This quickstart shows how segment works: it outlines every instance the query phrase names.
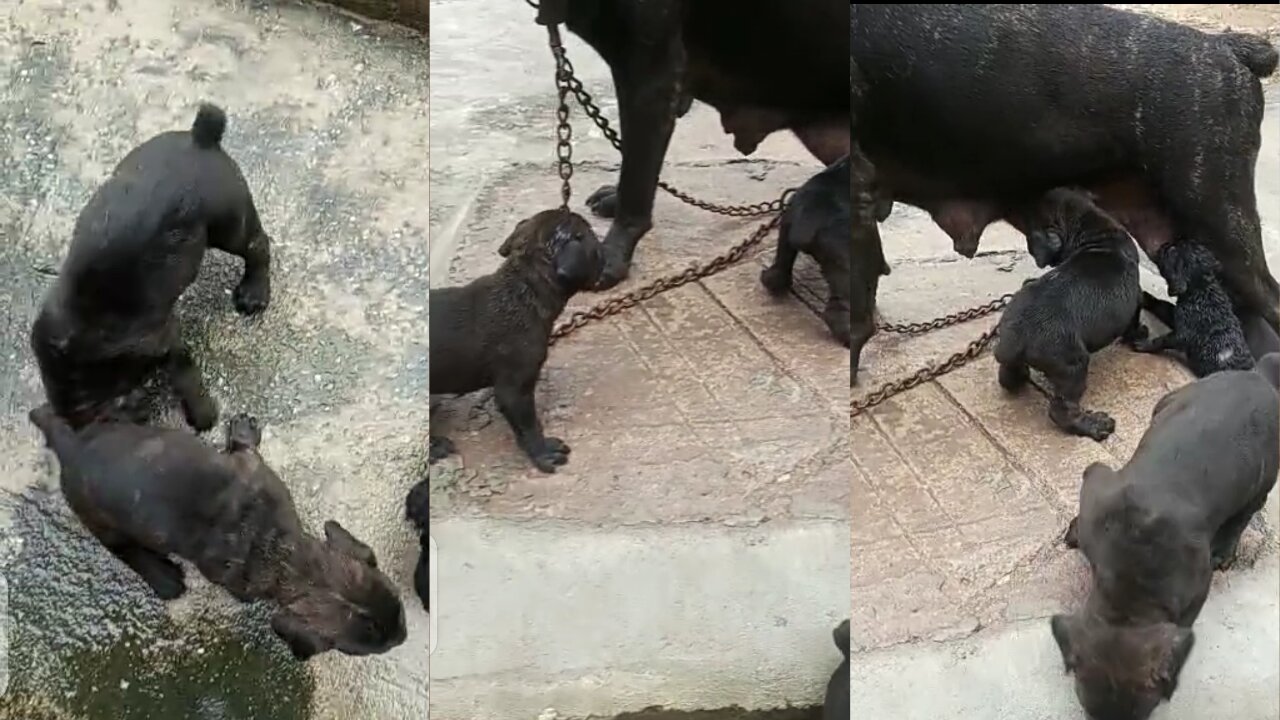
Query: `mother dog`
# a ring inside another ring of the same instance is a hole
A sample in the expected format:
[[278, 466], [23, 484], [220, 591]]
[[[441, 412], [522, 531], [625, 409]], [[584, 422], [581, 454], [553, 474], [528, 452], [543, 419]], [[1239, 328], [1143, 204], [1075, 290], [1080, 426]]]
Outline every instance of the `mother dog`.
[[778, 130], [789, 129], [827, 166], [849, 151], [845, 24], [849, 13], [843, 0], [737, 0], [733, 2], [685, 2], [681, 0], [540, 0], [539, 23], [561, 23], [584, 40], [609, 64], [619, 105], [622, 157], [618, 186], [603, 187], [587, 200], [594, 211], [614, 221], [604, 240], [605, 264], [598, 287], [605, 290], [626, 278], [637, 242], [650, 229], [657, 183], [676, 118], [687, 110], [691, 98], [707, 103], [720, 112], [724, 129], [735, 136], [735, 148], [749, 155], [768, 134]]
[[1003, 218], [1018, 226], [1015, 207], [1055, 186], [1082, 185], [1096, 194], [1099, 206], [1122, 223], [1149, 256], [1173, 239], [1195, 239], [1215, 253], [1237, 308], [1280, 329], [1280, 290], [1264, 259], [1254, 185], [1263, 110], [1261, 79], [1275, 72], [1278, 54], [1263, 38], [1235, 33], [1212, 35], [1174, 23], [1098, 5], [853, 4], [850, 10], [850, 54], [861, 78], [856, 139], [876, 169], [878, 183], [896, 199], [927, 210], [965, 256], [974, 255], [984, 227]]

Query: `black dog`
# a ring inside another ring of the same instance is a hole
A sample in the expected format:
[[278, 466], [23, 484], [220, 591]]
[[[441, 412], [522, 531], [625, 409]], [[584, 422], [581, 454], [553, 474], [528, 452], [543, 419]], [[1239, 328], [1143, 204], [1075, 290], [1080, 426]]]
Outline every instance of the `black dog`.
[[190, 131], [163, 132], [129, 152], [81, 211], [56, 284], [47, 295], [32, 329], [31, 343], [50, 404], [75, 427], [115, 413], [123, 397], [135, 393], [154, 372], [166, 369], [190, 425], [199, 431], [209, 430], [217, 420], [217, 409], [181, 336], [172, 309], [196, 276], [207, 246], [243, 257], [246, 271], [233, 296], [236, 309], [245, 316], [263, 311], [270, 299], [270, 240], [261, 225], [251, 194], [237, 165], [220, 147], [227, 119], [220, 108], [202, 104]]
[[1164, 246], [1156, 253], [1155, 261], [1168, 285], [1170, 294], [1178, 299], [1170, 316], [1154, 297], [1144, 294], [1143, 305], [1169, 326], [1169, 333], [1133, 344], [1136, 351], [1157, 353], [1172, 350], [1181, 352], [1187, 360], [1187, 365], [1198, 378], [1227, 369], [1246, 370], [1253, 368], [1255, 360], [1229, 298], [1217, 276], [1220, 265], [1205, 247], [1193, 242], [1183, 241]]
[[[534, 391], [548, 352], [548, 343], [555, 321], [573, 295], [597, 282], [601, 265], [600, 244], [591, 226], [580, 216], [554, 208], [521, 221], [498, 251], [506, 259], [496, 272], [461, 287], [430, 289], [430, 390], [432, 394], [464, 394], [492, 386], [498, 408], [515, 432], [517, 442], [539, 470], [550, 473], [567, 461], [570, 447], [558, 438], [545, 436], [535, 408]], [[449, 444], [442, 438], [432, 438], [432, 456], [448, 450]]]
[[46, 404], [30, 413], [30, 421], [41, 430], [60, 463], [62, 494], [83, 524], [107, 549], [141, 576], [161, 599], [172, 600], [185, 593], [184, 571], [169, 555], [190, 560], [206, 578], [229, 591], [239, 601], [271, 600], [280, 607], [270, 624], [299, 660], [334, 648], [348, 655], [384, 653], [406, 640], [404, 610], [394, 585], [378, 568], [374, 552], [333, 521], [325, 523], [325, 542], [312, 537], [301, 525], [290, 492], [258, 454], [261, 433], [255, 420], [241, 414], [228, 422], [226, 451], [216, 452], [190, 433], [113, 421], [91, 423], [77, 432]]
[[833, 640], [843, 656], [843, 660], [834, 672], [828, 684], [823, 707], [823, 720], [850, 720], [850, 621], [845, 619], [833, 632]]
[[850, 310], [849, 293], [851, 288], [849, 228], [851, 219], [849, 158], [845, 157], [810, 178], [793, 195], [781, 218], [775, 257], [773, 264], [761, 272], [761, 281], [765, 288], [777, 296], [789, 291], [792, 285], [794, 264], [799, 252], [807, 253], [817, 262], [828, 285], [828, 299], [822, 316], [833, 336], [847, 347], [850, 343]]
[[425, 479], [414, 485], [406, 499], [406, 517], [420, 533], [420, 555], [415, 567], [414, 580], [415, 591], [421, 600], [425, 609], [430, 613], [429, 552], [429, 482]]
[[1087, 196], [1074, 190], [1056, 189], [1046, 194], [1034, 211], [1034, 229], [1028, 236], [1029, 249], [1039, 267], [1056, 266], [1044, 275], [1024, 284], [1009, 304], [1000, 321], [994, 354], [999, 366], [999, 382], [1007, 391], [1016, 392], [1028, 381], [1028, 367], [1042, 371], [1054, 387], [1049, 409], [1050, 418], [1058, 427], [1070, 433], [1102, 441], [1115, 430], [1115, 421], [1104, 413], [1085, 411], [1079, 405], [1086, 389], [1090, 355], [1122, 337], [1128, 342], [1143, 338], [1146, 332], [1140, 321], [1140, 292], [1137, 251], [1125, 230], [1093, 204]]
[[626, 278], [637, 242], [650, 229], [656, 186], [676, 120], [694, 98], [719, 110], [724, 128], [735, 136], [735, 148], [749, 155], [770, 132], [790, 129], [825, 166], [849, 153], [846, 55], [847, 45], [842, 31], [849, 12], [841, 0], [740, 0], [732, 4], [662, 0], [567, 0], [548, 3], [540, 14], [540, 23], [565, 22], [567, 28], [587, 42], [610, 66], [619, 107], [622, 159], [618, 185], [601, 188], [586, 201], [597, 214], [615, 219], [604, 241], [605, 264], [598, 287], [608, 288]]
[[1096, 194], [1099, 206], [1123, 224], [1149, 256], [1174, 239], [1197, 238], [1222, 262], [1224, 280], [1242, 315], [1258, 314], [1280, 331], [1280, 289], [1265, 260], [1254, 182], [1264, 104], [1260, 79], [1275, 72], [1278, 54], [1265, 38], [1240, 33], [1208, 34], [1183, 25], [1098, 4], [855, 4], [850, 4], [850, 53], [862, 86], [855, 138], [877, 168], [877, 179], [892, 199], [922, 208], [953, 238], [957, 251], [972, 257], [986, 225], [1002, 218], [1018, 224], [1009, 214], [1053, 187], [1082, 186]]
[[1090, 716], [1099, 720], [1145, 720], [1160, 702], [1171, 697], [1194, 641], [1192, 627], [1209, 593], [1213, 569], [1224, 569], [1233, 561], [1241, 535], [1255, 513], [1263, 507], [1280, 471], [1280, 394], [1280, 355], [1268, 355], [1258, 363], [1258, 372], [1224, 371], [1188, 384], [1164, 396], [1155, 407], [1151, 423], [1130, 460], [1119, 472], [1097, 462], [1084, 471], [1079, 512], [1067, 530], [1065, 542], [1082, 550], [1093, 571], [1093, 588], [1083, 608], [1073, 615], [1054, 615], [1050, 625], [1068, 671], [1076, 674], [1076, 695]]

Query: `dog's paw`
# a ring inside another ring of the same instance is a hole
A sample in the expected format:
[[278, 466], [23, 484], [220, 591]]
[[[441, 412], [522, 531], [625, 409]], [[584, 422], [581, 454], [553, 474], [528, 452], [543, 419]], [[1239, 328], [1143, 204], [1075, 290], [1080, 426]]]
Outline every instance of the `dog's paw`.
[[630, 260], [623, 252], [612, 248], [609, 244], [602, 245], [603, 264], [595, 290], [600, 291], [609, 289], [619, 284], [629, 276]]
[[212, 398], [206, 396], [189, 403], [183, 402], [183, 410], [187, 423], [198, 433], [207, 432], [215, 426], [218, 418], [218, 407]]
[[256, 418], [245, 413], [240, 413], [228, 420], [227, 433], [228, 446], [233, 449], [254, 448], [258, 447], [261, 442], [261, 428]]
[[235, 289], [233, 293], [233, 303], [237, 312], [244, 316], [250, 316], [260, 313], [268, 307], [270, 300], [270, 284], [265, 282], [242, 282]]
[[1211, 566], [1215, 570], [1224, 572], [1230, 569], [1234, 563], [1236, 559], [1234, 552], [1230, 554], [1215, 554], [1211, 556]]
[[1104, 441], [1114, 433], [1116, 426], [1115, 420], [1105, 413], [1096, 411], [1083, 411], [1075, 424], [1077, 432], [1098, 442]]
[[1063, 536], [1063, 542], [1066, 547], [1070, 549], [1078, 549], [1079, 545], [1078, 540], [1078, 524], [1079, 516], [1072, 518]]
[[761, 284], [773, 295], [781, 295], [787, 292], [791, 288], [792, 282], [792, 275], [775, 266], [770, 266], [762, 271], [760, 277]]
[[585, 202], [587, 206], [596, 216], [609, 219], [616, 217], [618, 202], [616, 185], [606, 185], [600, 187], [587, 198]]
[[431, 436], [429, 439], [429, 464], [432, 464], [457, 453], [457, 449], [452, 440], [446, 437], [438, 436]]
[[530, 456], [535, 466], [544, 473], [555, 473], [556, 467], [566, 464], [571, 451], [569, 445], [556, 437], [545, 437], [541, 448], [536, 449]]

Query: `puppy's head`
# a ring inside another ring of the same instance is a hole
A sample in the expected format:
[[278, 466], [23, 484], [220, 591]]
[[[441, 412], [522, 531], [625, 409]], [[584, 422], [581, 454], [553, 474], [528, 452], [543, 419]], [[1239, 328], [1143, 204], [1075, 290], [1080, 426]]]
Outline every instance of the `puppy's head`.
[[1067, 672], [1075, 674], [1075, 694], [1091, 720], [1146, 720], [1161, 702], [1171, 698], [1176, 689], [1179, 674], [1194, 644], [1194, 636], [1191, 630], [1168, 623], [1131, 627], [1110, 625], [1098, 619], [1076, 615], [1055, 615], [1051, 621], [1051, 630], [1061, 652]]
[[513, 259], [524, 264], [548, 269], [559, 286], [570, 294], [593, 287], [598, 281], [603, 265], [600, 241], [591, 226], [582, 216], [558, 208], [541, 212], [520, 222], [500, 247], [499, 254], [505, 258]]
[[272, 619], [272, 628], [288, 645], [298, 659], [303, 660], [330, 649], [357, 656], [383, 653], [403, 643], [407, 635], [403, 605], [394, 585], [377, 567], [376, 557], [369, 547], [352, 536], [335, 521], [325, 523], [326, 541], [307, 540], [310, 545], [302, 554], [294, 596]]
[[1045, 193], [1034, 205], [1031, 215], [1026, 218], [1028, 250], [1039, 268], [1059, 265], [1077, 249], [1091, 236], [1104, 233], [1124, 232], [1122, 228], [1096, 205], [1094, 196], [1086, 190], [1072, 188], [1056, 188]]
[[1221, 268], [1220, 263], [1206, 247], [1198, 243], [1189, 241], [1179, 241], [1162, 246], [1154, 258], [1161, 273], [1168, 285], [1169, 293], [1175, 297], [1181, 295], [1198, 282], [1212, 281]]

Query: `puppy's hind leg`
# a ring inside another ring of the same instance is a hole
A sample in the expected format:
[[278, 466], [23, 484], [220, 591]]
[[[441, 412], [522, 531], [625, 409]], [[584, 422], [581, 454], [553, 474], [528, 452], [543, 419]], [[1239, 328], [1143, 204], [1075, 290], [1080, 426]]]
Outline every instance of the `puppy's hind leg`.
[[209, 237], [210, 245], [225, 252], [241, 257], [245, 264], [244, 275], [232, 294], [235, 309], [242, 315], [249, 316], [262, 312], [269, 305], [271, 294], [270, 280], [271, 240], [262, 227], [256, 210], [251, 200], [241, 227], [210, 228]]
[[186, 592], [185, 575], [183, 568], [163, 555], [131, 542], [125, 541], [107, 547], [111, 552], [141, 576], [144, 580], [162, 600], [169, 601], [180, 597]]
[[534, 395], [537, 379], [536, 375], [528, 379], [515, 382], [501, 381], [495, 385], [495, 400], [499, 410], [509, 423], [516, 436], [516, 441], [541, 472], [554, 474], [556, 466], [566, 464], [570, 450], [569, 446], [558, 438], [544, 436], [542, 426], [536, 411]]
[[1101, 443], [1115, 431], [1115, 421], [1105, 413], [1085, 410], [1079, 404], [1086, 391], [1089, 362], [1089, 355], [1083, 346], [1077, 342], [1077, 348], [1058, 361], [1042, 368], [1054, 389], [1049, 408], [1049, 415], [1054, 424], [1070, 434], [1089, 437]]
[[193, 359], [189, 349], [179, 336], [176, 326], [172, 326], [166, 365], [173, 389], [180, 399], [187, 422], [198, 432], [209, 431], [217, 421], [218, 411], [216, 404], [207, 391], [198, 368]]
[[1029, 371], [1025, 363], [1019, 359], [1012, 361], [1000, 363], [998, 369], [998, 382], [1003, 389], [1010, 393], [1018, 393], [1030, 379]]
[[798, 251], [790, 241], [791, 224], [788, 218], [783, 223], [779, 233], [774, 260], [772, 264], [761, 272], [760, 280], [763, 286], [774, 296], [785, 294], [792, 286], [794, 264], [798, 255]]
[[1227, 520], [1216, 532], [1211, 543], [1211, 565], [1216, 570], [1228, 570], [1234, 562], [1240, 539], [1254, 515], [1264, 507], [1267, 499], [1267, 493], [1263, 493], [1240, 512]]

